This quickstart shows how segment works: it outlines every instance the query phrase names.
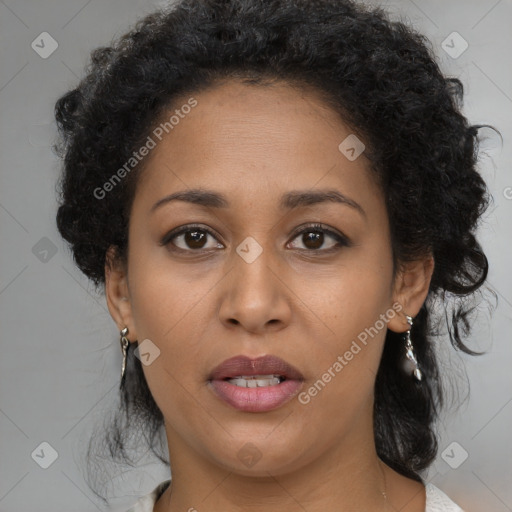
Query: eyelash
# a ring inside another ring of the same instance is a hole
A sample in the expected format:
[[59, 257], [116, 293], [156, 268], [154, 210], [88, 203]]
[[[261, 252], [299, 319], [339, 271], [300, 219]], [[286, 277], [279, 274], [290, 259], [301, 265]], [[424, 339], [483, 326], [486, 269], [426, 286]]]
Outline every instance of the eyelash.
[[[303, 234], [312, 232], [326, 234], [333, 238], [338, 243], [329, 249], [297, 249], [300, 251], [310, 253], [316, 252], [326, 254], [337, 251], [342, 247], [347, 247], [351, 246], [349, 239], [345, 236], [330, 229], [318, 223], [314, 223], [303, 227], [299, 230], [293, 233], [292, 240]], [[213, 231], [200, 225], [190, 224], [173, 230], [164, 236], [160, 243], [161, 246], [168, 246], [174, 239], [183, 234], [194, 231], [199, 231], [204, 232], [216, 239], [218, 238]], [[173, 250], [179, 252], [190, 252], [197, 253], [210, 251], [213, 249], [183, 249], [174, 245]]]

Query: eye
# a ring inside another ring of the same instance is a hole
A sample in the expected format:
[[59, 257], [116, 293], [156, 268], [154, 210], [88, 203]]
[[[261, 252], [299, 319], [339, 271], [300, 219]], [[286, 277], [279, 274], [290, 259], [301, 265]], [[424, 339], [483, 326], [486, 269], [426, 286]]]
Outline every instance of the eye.
[[[332, 252], [342, 246], [349, 246], [350, 244], [349, 240], [343, 235], [325, 227], [320, 224], [314, 224], [305, 227], [294, 235], [294, 239], [298, 238], [304, 247], [292, 247], [305, 251]], [[327, 248], [323, 247], [325, 243], [329, 239], [335, 243], [329, 243]]]
[[[223, 248], [224, 246], [218, 242], [215, 242], [216, 238], [213, 232], [204, 227], [191, 225], [187, 225], [176, 229], [167, 234], [160, 243], [160, 245], [164, 246], [171, 243], [176, 249], [184, 251], [190, 251], [209, 250], [219, 248]], [[214, 239], [209, 242], [208, 238]]]
[[[209, 229], [199, 225], [186, 225], [175, 229], [170, 232], [161, 240], [160, 245], [165, 246], [170, 244], [173, 246], [172, 250], [188, 252], [198, 252], [224, 248], [224, 245], [219, 242], [215, 234]], [[297, 247], [292, 245], [293, 248], [309, 252], [330, 252], [335, 251], [342, 246], [349, 246], [350, 242], [345, 236], [319, 224], [314, 224], [302, 228], [293, 235], [293, 240], [298, 239], [303, 245], [303, 247]], [[323, 246], [330, 239], [331, 241], [327, 248]]]

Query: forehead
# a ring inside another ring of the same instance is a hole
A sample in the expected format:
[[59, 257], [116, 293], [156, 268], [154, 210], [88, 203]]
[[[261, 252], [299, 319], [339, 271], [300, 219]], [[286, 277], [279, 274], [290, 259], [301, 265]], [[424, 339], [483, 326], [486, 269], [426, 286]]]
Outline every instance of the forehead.
[[337, 187], [343, 192], [355, 193], [356, 189], [372, 193], [376, 192], [368, 161], [363, 154], [351, 162], [339, 148], [344, 139], [355, 136], [336, 111], [327, 105], [317, 91], [293, 86], [280, 82], [269, 85], [247, 84], [232, 80], [217, 84], [211, 88], [176, 100], [150, 135], [155, 145], [148, 156], [136, 196], [150, 196], [154, 198], [167, 192], [200, 186], [209, 189], [217, 189], [227, 195], [231, 192], [244, 193], [246, 199], [261, 194], [277, 197], [278, 190]]

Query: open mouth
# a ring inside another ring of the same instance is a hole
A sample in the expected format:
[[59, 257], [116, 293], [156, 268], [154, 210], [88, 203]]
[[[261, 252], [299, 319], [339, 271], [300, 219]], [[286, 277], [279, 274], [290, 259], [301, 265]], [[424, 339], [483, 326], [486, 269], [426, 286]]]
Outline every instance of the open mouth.
[[224, 402], [238, 410], [246, 412], [266, 412], [280, 407], [291, 400], [299, 391], [303, 385], [305, 379], [299, 370], [279, 357], [268, 355], [252, 359], [245, 355], [241, 355], [229, 359], [217, 366], [209, 375], [208, 385], [215, 395]]

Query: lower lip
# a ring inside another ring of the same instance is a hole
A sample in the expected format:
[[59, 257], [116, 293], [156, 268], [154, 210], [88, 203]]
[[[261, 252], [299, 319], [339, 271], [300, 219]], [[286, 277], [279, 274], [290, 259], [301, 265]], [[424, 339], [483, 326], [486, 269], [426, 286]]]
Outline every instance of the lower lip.
[[214, 380], [209, 382], [218, 397], [219, 397], [230, 405], [239, 410], [247, 412], [263, 412], [275, 409], [292, 399], [298, 392], [302, 385], [302, 381], [292, 380], [286, 380], [279, 384], [271, 386], [252, 388], [248, 388], [240, 387], [223, 380]]

